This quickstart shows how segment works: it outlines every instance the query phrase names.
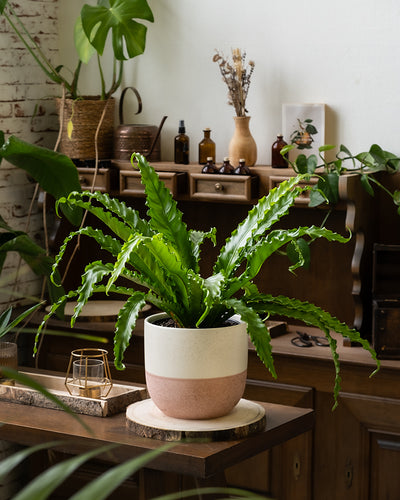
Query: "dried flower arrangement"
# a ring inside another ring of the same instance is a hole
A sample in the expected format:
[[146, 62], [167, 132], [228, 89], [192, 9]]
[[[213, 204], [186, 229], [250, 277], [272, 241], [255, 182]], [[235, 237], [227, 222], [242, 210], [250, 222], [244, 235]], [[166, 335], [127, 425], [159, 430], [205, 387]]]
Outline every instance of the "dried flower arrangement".
[[252, 74], [256, 63], [250, 60], [247, 66], [245, 61], [246, 57], [246, 52], [242, 53], [241, 49], [235, 48], [237, 49], [232, 49], [232, 63], [229, 63], [228, 59], [223, 56], [218, 50], [213, 58], [213, 61], [218, 63], [222, 76], [228, 88], [229, 99], [228, 104], [234, 106], [237, 116], [241, 117], [246, 116], [247, 110], [245, 106]]

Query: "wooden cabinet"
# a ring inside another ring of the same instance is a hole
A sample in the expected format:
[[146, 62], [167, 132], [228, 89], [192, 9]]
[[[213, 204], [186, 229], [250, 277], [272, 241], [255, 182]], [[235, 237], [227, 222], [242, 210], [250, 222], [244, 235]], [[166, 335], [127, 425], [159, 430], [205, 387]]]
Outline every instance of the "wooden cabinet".
[[[248, 488], [280, 500], [400, 499], [400, 361], [384, 360], [381, 372], [369, 379], [374, 366], [368, 354], [360, 348], [347, 346], [338, 340], [341, 363], [342, 385], [338, 408], [332, 412], [333, 400], [334, 367], [329, 352], [322, 347], [298, 348], [289, 342], [298, 326], [293, 326], [287, 334], [273, 340], [273, 350], [278, 380], [273, 381], [253, 350], [249, 352], [248, 382], [245, 397], [257, 400], [315, 408], [316, 424], [314, 430], [228, 471], [228, 480], [233, 485]], [[352, 233], [352, 240], [346, 245], [319, 241], [312, 244], [311, 269], [299, 269], [295, 277], [289, 272], [287, 261], [278, 256], [267, 261], [257, 278], [258, 289], [277, 295], [281, 293], [316, 303], [350, 325], [357, 327], [368, 337], [371, 333], [371, 269], [373, 243], [382, 236], [381, 214], [363, 190], [357, 177], [349, 175], [340, 179], [341, 201], [330, 215], [326, 226], [346, 235], [348, 227]], [[188, 227], [207, 231], [213, 226], [217, 227], [218, 245], [214, 249], [210, 243], [204, 251], [203, 271], [207, 274], [223, 241], [245, 216], [254, 202], [287, 177], [295, 175], [292, 169], [275, 170], [269, 167], [252, 167], [252, 171], [259, 177], [256, 189], [244, 178], [234, 194], [237, 198], [215, 194], [216, 176], [200, 177], [201, 165], [182, 166], [159, 162], [154, 165], [171, 179], [177, 179], [174, 173], [186, 173], [186, 181], [178, 191], [171, 187]], [[46, 336], [39, 357], [39, 367], [64, 371], [70, 351], [83, 345], [74, 339]], [[137, 325], [132, 342], [126, 353], [126, 371], [111, 374], [117, 379], [144, 383], [143, 352], [143, 319]], [[326, 209], [309, 209], [306, 197], [299, 200], [279, 227], [294, 227], [322, 223], [327, 213]], [[135, 208], [143, 209], [143, 199], [137, 191], [137, 177], [129, 172], [118, 194]], [[113, 324], [93, 324], [80, 322], [77, 329], [83, 331], [95, 331], [108, 337], [112, 346]], [[127, 165], [118, 161], [118, 167], [122, 172]], [[205, 186], [202, 180], [214, 183]]]
[[[278, 379], [274, 381], [252, 348], [249, 352], [248, 380], [245, 395], [249, 399], [314, 409], [316, 413], [315, 425], [313, 430], [259, 455], [227, 471], [228, 482], [233, 486], [246, 488], [278, 500], [349, 500], [382, 499], [397, 500], [400, 496], [400, 368], [400, 361], [383, 360], [381, 370], [373, 378], [369, 377], [375, 366], [368, 354], [362, 348], [346, 347], [338, 338], [338, 350], [341, 363], [342, 385], [338, 407], [332, 412], [333, 400], [334, 367], [329, 351], [323, 347], [297, 348], [290, 343], [297, 327], [290, 326], [287, 334], [273, 339], [273, 352]], [[47, 335], [44, 340], [39, 356], [39, 368], [66, 370], [71, 349], [87, 346], [87, 342], [65, 337], [54, 337]], [[143, 349], [143, 320], [140, 319], [125, 356], [126, 370], [122, 372], [112, 370], [112, 376], [116, 379], [144, 383]], [[76, 330], [84, 333], [93, 331], [110, 339], [109, 348], [112, 349], [113, 323], [78, 323]], [[68, 329], [68, 325], [53, 319], [52, 327]], [[311, 329], [301, 328], [311, 333]]]
[[[338, 350], [341, 361], [342, 387], [337, 408], [333, 412], [333, 365], [329, 352], [322, 347], [297, 348], [289, 342], [295, 331], [291, 326], [291, 333], [273, 340], [275, 363], [279, 381], [274, 383], [254, 352], [250, 352], [249, 377], [260, 385], [265, 381], [276, 387], [280, 399], [297, 388], [298, 394], [313, 394], [311, 405], [316, 410], [316, 421], [313, 433], [311, 468], [312, 487], [310, 495], [304, 497], [316, 500], [334, 500], [339, 499], [363, 500], [367, 498], [379, 499], [386, 498], [394, 500], [400, 498], [400, 481], [398, 475], [400, 462], [400, 361], [382, 360], [382, 368], [374, 377], [368, 378], [374, 368], [374, 363], [365, 351], [357, 347], [344, 347], [338, 338]], [[278, 494], [273, 498], [304, 498], [300, 495], [305, 491], [304, 486], [295, 490], [292, 496], [287, 496], [285, 489], [289, 483], [287, 478]], [[290, 468], [290, 461], [281, 464], [287, 472]], [[303, 405], [301, 397], [297, 404]], [[303, 455], [308, 450], [303, 447]], [[309, 405], [309, 396], [305, 400]]]

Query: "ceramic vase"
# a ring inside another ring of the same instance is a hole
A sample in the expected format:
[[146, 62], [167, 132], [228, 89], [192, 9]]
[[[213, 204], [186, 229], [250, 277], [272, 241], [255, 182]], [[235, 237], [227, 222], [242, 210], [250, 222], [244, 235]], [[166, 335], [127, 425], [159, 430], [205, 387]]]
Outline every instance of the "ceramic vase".
[[145, 320], [144, 339], [146, 381], [148, 393], [156, 406], [167, 416], [182, 419], [209, 419], [224, 416], [232, 410], [242, 397], [246, 385], [248, 352], [248, 338], [245, 324], [237, 317], [233, 317], [234, 324], [218, 328], [192, 329], [166, 327], [154, 323], [168, 316], [163, 313], [150, 316]]
[[234, 116], [235, 126], [234, 133], [229, 144], [229, 156], [231, 164], [237, 167], [240, 159], [245, 159], [246, 165], [249, 166], [254, 166], [257, 159], [257, 145], [251, 133], [249, 123], [251, 118], [247, 116], [242, 117]]

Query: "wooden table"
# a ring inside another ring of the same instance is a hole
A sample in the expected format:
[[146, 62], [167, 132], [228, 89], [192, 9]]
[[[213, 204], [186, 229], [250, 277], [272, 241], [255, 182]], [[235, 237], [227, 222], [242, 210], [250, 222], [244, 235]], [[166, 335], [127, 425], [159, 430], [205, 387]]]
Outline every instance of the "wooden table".
[[[266, 408], [267, 422], [264, 430], [245, 439], [233, 441], [201, 443], [177, 443], [174, 447], [158, 456], [142, 472], [144, 481], [141, 487], [141, 498], [151, 498], [163, 492], [162, 471], [195, 477], [200, 486], [223, 485], [224, 469], [312, 429], [314, 422], [314, 410], [266, 403], [260, 403]], [[66, 440], [66, 443], [56, 449], [69, 454], [77, 454], [111, 442], [121, 444], [113, 451], [112, 456], [103, 457], [111, 463], [119, 463], [150, 450], [160, 448], [165, 443], [156, 440], [139, 437], [127, 430], [125, 423], [125, 413], [103, 418], [82, 415], [82, 419], [93, 431], [93, 436], [71, 416], [61, 411], [10, 403], [0, 402], [0, 422], [4, 423], [0, 428], [0, 438], [27, 446], [51, 440]]]

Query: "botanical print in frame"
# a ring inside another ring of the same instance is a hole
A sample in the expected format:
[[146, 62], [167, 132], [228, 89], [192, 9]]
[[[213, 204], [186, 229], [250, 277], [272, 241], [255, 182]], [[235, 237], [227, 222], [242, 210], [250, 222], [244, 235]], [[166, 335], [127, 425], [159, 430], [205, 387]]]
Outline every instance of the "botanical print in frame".
[[292, 144], [296, 147], [290, 151], [289, 159], [293, 161], [298, 155], [303, 154], [307, 156], [314, 154], [318, 155], [318, 148], [325, 143], [325, 104], [285, 104], [282, 105], [282, 120], [284, 139], [288, 144]]

